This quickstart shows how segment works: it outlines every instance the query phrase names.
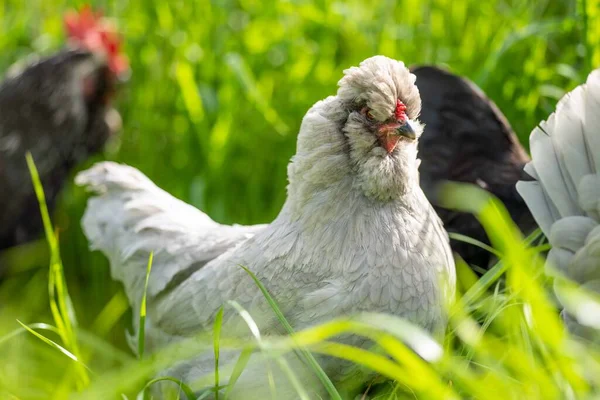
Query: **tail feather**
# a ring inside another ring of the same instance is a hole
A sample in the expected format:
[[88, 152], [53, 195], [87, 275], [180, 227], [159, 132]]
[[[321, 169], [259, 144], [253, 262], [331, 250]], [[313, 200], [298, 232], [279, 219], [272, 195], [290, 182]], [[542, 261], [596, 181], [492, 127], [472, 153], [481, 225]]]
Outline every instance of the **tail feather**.
[[571, 179], [566, 171], [560, 167], [565, 164], [561, 160], [562, 157], [555, 145], [556, 140], [551, 136], [554, 132], [554, 119], [549, 119], [549, 122], [535, 129], [530, 136], [530, 145], [532, 156], [532, 161], [540, 181], [544, 190], [561, 215], [577, 215], [578, 211], [577, 204], [570, 191], [573, 186]]
[[[530, 137], [530, 144], [533, 161], [526, 166], [525, 171], [537, 181], [539, 185], [534, 182], [520, 182], [517, 186], [519, 192], [524, 196], [538, 223], [547, 235], [549, 234], [550, 222], [563, 217], [579, 215], [586, 215], [586, 211], [582, 206], [582, 194], [589, 196], [590, 188], [582, 186], [582, 181], [596, 181], [589, 177], [594, 176], [600, 168], [600, 118], [598, 111], [600, 107], [600, 69], [591, 73], [586, 83], [575, 89], [560, 100], [555, 111], [549, 118], [533, 131]], [[540, 191], [544, 193], [547, 205], [543, 206]], [[587, 209], [591, 200], [586, 198]]]
[[592, 173], [594, 169], [593, 162], [587, 156], [589, 152], [585, 137], [584, 121], [581, 111], [585, 102], [585, 92], [584, 87], [578, 87], [560, 102], [564, 105], [556, 112], [554, 131], [566, 133], [551, 136], [558, 151], [560, 165], [562, 170], [567, 171], [567, 185], [569, 192], [575, 200], [576, 197], [576, 186], [583, 176]]
[[600, 172], [600, 136], [599, 132], [600, 128], [600, 69], [592, 72], [588, 77], [586, 84], [586, 91], [585, 102], [583, 110], [585, 117], [585, 135], [588, 151], [589, 149], [588, 158], [593, 161], [594, 173]]
[[229, 226], [219, 224], [197, 209], [173, 197], [158, 187], [135, 168], [111, 162], [102, 162], [77, 175], [75, 182], [97, 195], [89, 200], [82, 222], [83, 229], [90, 242], [90, 247], [103, 252], [109, 259], [113, 278], [123, 283], [130, 302], [134, 310], [139, 309], [146, 272], [146, 267], [150, 253], [154, 251], [154, 261], [148, 287], [148, 297], [156, 296], [240, 242], [252, 236], [261, 226]]
[[596, 174], [591, 174], [584, 177], [579, 184], [578, 190], [579, 200], [579, 204], [586, 214], [598, 221], [600, 221], [600, 177]]
[[[533, 161], [524, 169], [535, 180], [518, 182], [517, 189], [526, 202], [538, 224], [549, 239], [553, 247], [546, 260], [546, 271], [548, 275], [560, 274], [585, 286], [594, 287], [596, 291], [600, 286], [591, 284], [600, 278], [600, 174], [600, 92], [600, 69], [589, 74], [587, 82], [563, 97], [559, 102], [555, 113], [531, 133], [530, 140]], [[576, 322], [587, 325], [577, 314], [577, 310], [570, 310], [575, 312], [574, 318], [565, 311], [566, 320], [573, 331], [591, 333]], [[565, 305], [560, 283], [555, 284], [556, 297]]]
[[553, 202], [547, 195], [539, 181], [519, 181], [516, 185], [517, 190], [521, 196], [526, 202], [536, 222], [543, 232], [549, 232], [553, 223], [560, 215]]

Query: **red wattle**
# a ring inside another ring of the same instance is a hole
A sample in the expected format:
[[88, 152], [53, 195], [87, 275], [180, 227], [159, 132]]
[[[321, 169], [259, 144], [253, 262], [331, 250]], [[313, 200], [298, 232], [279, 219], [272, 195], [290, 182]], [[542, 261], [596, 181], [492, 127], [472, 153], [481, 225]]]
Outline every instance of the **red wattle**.
[[385, 149], [388, 153], [392, 153], [396, 146], [400, 138], [400, 136], [396, 135], [384, 135], [379, 138], [381, 144]]

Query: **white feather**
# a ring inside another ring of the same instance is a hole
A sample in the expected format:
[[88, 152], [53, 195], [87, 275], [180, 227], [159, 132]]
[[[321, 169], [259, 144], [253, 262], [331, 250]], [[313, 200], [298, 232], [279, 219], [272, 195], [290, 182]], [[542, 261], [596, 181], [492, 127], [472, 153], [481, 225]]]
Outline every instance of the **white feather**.
[[178, 273], [189, 273], [223, 253], [238, 243], [245, 240], [264, 227], [263, 225], [251, 226], [224, 226], [215, 222], [199, 210], [173, 197], [159, 188], [135, 168], [111, 162], [102, 162], [76, 176], [76, 183], [99, 195], [90, 199], [82, 221], [83, 229], [90, 242], [90, 247], [105, 253], [111, 262], [111, 272], [114, 279], [124, 282], [132, 305], [135, 310], [139, 304], [146, 272], [145, 268], [150, 252], [154, 252], [154, 263], [148, 290], [149, 296], [157, 296]]
[[583, 114], [579, 111], [583, 109], [585, 91], [583, 87], [578, 87], [561, 101], [564, 106], [559, 108], [555, 117], [555, 126], [551, 136], [555, 146], [560, 164], [561, 171], [563, 171], [569, 193], [572, 200], [576, 199], [576, 184], [580, 181], [583, 176], [593, 172], [592, 160], [589, 160], [587, 156], [587, 148], [583, 126]]
[[597, 173], [600, 172], [600, 147], [600, 74], [600, 69], [592, 72], [588, 77], [585, 87], [585, 103], [583, 106], [585, 136], [588, 150], [588, 159], [593, 159], [593, 171]]
[[596, 221], [589, 217], [577, 216], [573, 216], [563, 218], [557, 221], [552, 225], [548, 239], [550, 243], [553, 247], [560, 247], [575, 252], [584, 245], [588, 235], [598, 224]]
[[[549, 239], [553, 247], [548, 256], [546, 270], [549, 275], [554, 275], [557, 269], [568, 278], [585, 285], [600, 279], [600, 178], [597, 174], [600, 169], [600, 69], [589, 74], [587, 82], [566, 95], [559, 101], [555, 112], [529, 136], [533, 159], [525, 168], [526, 172], [536, 180], [531, 182], [518, 182], [517, 189], [527, 204], [539, 226]], [[570, 327], [579, 332], [590, 332], [584, 329], [577, 329], [574, 319], [567, 314], [566, 318]], [[557, 298], [561, 300], [560, 285], [556, 285]]]
[[600, 210], [598, 209], [600, 204], [600, 177], [595, 173], [584, 176], [579, 183], [577, 192], [579, 199], [579, 205], [585, 213], [597, 221], [600, 221]]
[[532, 161], [539, 177], [539, 181], [542, 185], [546, 193], [558, 210], [561, 216], [577, 215], [578, 209], [576, 202], [573, 200], [570, 189], [570, 178], [567, 171], [562, 169], [561, 155], [560, 150], [555, 147], [555, 140], [553, 139], [555, 123], [553, 116], [550, 117], [547, 123], [541, 125], [533, 131], [530, 137], [530, 145], [532, 156]]
[[574, 252], [566, 249], [560, 248], [552, 248], [550, 251], [546, 260], [545, 269], [546, 274], [550, 276], [560, 275], [561, 276], [565, 276], [568, 272], [569, 266], [574, 256]]
[[525, 199], [530, 210], [536, 222], [543, 232], [549, 232], [553, 223], [560, 215], [558, 211], [552, 202], [546, 194], [543, 187], [539, 181], [520, 181], [516, 183], [516, 188], [519, 194]]

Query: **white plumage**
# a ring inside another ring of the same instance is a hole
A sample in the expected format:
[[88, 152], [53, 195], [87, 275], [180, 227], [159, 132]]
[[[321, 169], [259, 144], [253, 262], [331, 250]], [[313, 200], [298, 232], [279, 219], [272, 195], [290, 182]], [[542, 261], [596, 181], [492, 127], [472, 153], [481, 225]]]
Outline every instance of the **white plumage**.
[[[297, 151], [288, 168], [288, 197], [279, 215], [271, 224], [256, 226], [227, 226], [216, 223], [200, 211], [168, 195], [134, 168], [113, 163], [101, 163], [77, 176], [77, 181], [100, 196], [90, 199], [83, 221], [83, 228], [93, 247], [105, 253], [110, 260], [113, 277], [123, 282], [134, 311], [140, 302], [148, 254], [154, 250], [155, 256], [148, 294], [148, 346], [153, 347], [211, 328], [216, 311], [229, 300], [235, 300], [250, 312], [263, 334], [280, 332], [279, 323], [261, 293], [240, 264], [253, 271], [274, 297], [295, 329], [301, 329], [336, 317], [361, 311], [384, 312], [401, 316], [435, 333], [443, 332], [446, 323], [445, 304], [454, 297], [455, 271], [447, 236], [439, 219], [418, 185], [417, 139], [423, 130], [417, 119], [421, 101], [413, 77], [401, 62], [379, 56], [365, 60], [359, 67], [346, 70], [337, 94], [315, 104], [305, 116], [299, 133]], [[413, 133], [399, 133], [398, 145], [389, 152], [380, 145], [382, 128], [400, 125], [396, 120], [398, 100], [406, 104], [406, 122]], [[241, 378], [239, 398], [250, 398], [249, 384], [257, 390], [254, 398], [261, 398], [260, 387], [268, 387], [265, 371], [255, 366], [247, 368]], [[213, 354], [206, 354], [174, 372], [188, 382], [213, 370]], [[232, 336], [245, 337], [250, 335], [243, 321], [229, 308], [225, 310], [223, 331]], [[337, 360], [323, 359], [323, 366], [333, 379], [342, 379], [345, 370]], [[350, 344], [363, 345], [364, 339], [346, 338]], [[286, 398], [285, 392], [278, 392], [278, 398]], [[313, 385], [316, 395], [320, 387]]]
[[[554, 113], [531, 133], [530, 140], [532, 160], [524, 170], [536, 180], [518, 182], [517, 189], [526, 202], [536, 220], [552, 246], [546, 262], [546, 272], [551, 275], [562, 275], [596, 291], [600, 288], [600, 93], [600, 69], [589, 74], [587, 82], [566, 95], [560, 100]], [[585, 330], [570, 315], [564, 315], [571, 329], [579, 331]], [[561, 287], [555, 286], [557, 296], [561, 301]]]

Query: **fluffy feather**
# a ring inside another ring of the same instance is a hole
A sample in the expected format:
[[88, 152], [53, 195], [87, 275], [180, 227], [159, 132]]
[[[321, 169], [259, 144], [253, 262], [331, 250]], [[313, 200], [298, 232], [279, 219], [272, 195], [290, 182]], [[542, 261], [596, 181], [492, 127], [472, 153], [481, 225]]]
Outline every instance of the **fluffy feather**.
[[[518, 182], [517, 189], [525, 200], [535, 219], [553, 246], [546, 263], [547, 274], [562, 275], [595, 290], [600, 287], [593, 282], [600, 277], [600, 248], [598, 244], [600, 216], [600, 178], [598, 174], [600, 165], [600, 120], [598, 116], [600, 109], [600, 69], [589, 74], [587, 82], [566, 95], [560, 100], [554, 113], [531, 133], [530, 140], [532, 160], [525, 169], [536, 180], [528, 182]], [[574, 331], [590, 333], [589, 329], [575, 326], [577, 318], [584, 322], [579, 316], [567, 316], [566, 320]], [[559, 301], [563, 296], [560, 285], [556, 285], [555, 290]]]

